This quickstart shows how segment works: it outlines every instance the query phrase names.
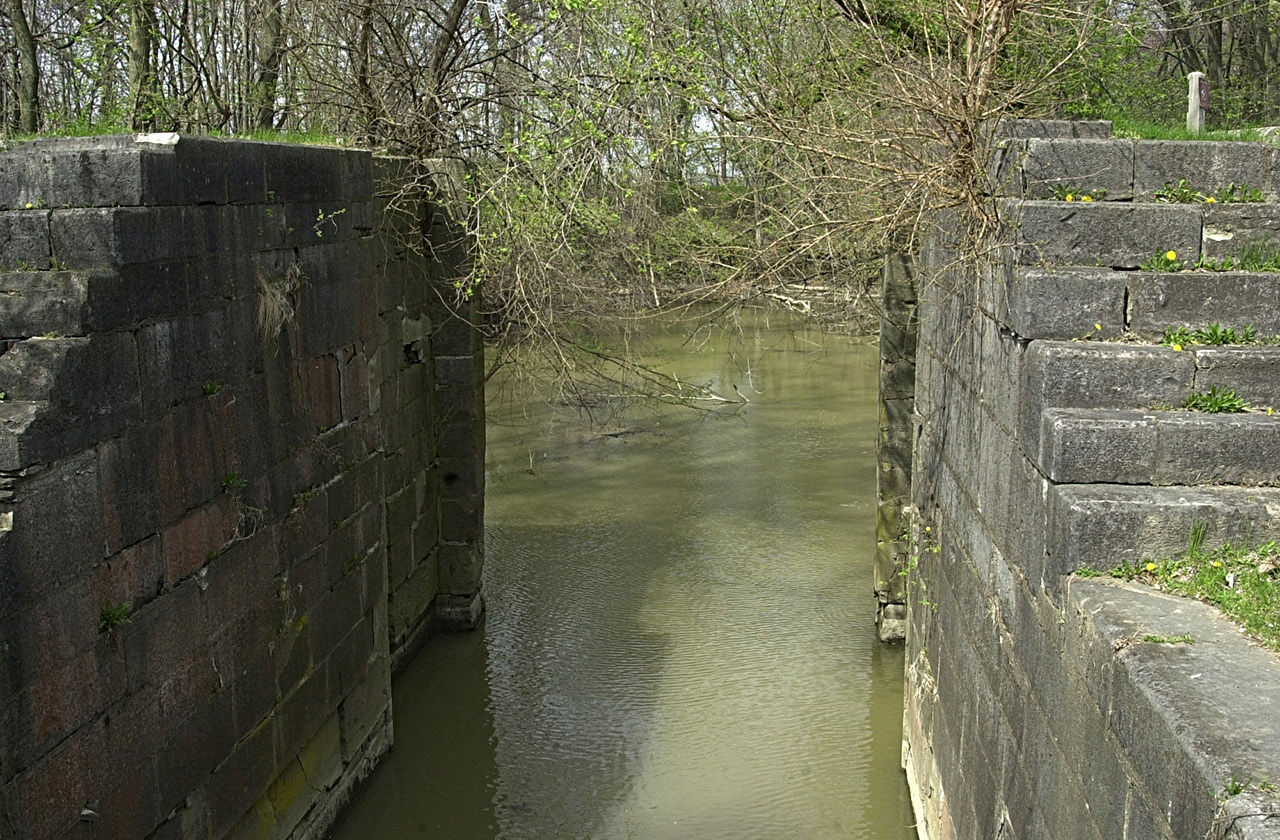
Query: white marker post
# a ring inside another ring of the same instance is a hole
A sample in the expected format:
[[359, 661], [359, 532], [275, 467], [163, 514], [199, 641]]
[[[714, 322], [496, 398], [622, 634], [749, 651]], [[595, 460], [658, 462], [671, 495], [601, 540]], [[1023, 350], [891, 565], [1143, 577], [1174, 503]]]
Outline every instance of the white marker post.
[[1188, 74], [1188, 108], [1186, 122], [1187, 129], [1192, 132], [1199, 133], [1204, 131], [1206, 111], [1209, 105], [1209, 88], [1207, 78], [1204, 73], [1196, 71]]

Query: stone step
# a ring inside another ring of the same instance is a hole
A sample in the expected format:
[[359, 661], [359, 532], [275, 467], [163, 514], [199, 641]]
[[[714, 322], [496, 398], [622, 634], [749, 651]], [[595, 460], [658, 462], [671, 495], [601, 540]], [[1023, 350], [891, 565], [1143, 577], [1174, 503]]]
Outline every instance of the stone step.
[[1115, 339], [1126, 333], [1146, 340], [1159, 341], [1168, 327], [1203, 328], [1213, 324], [1231, 328], [1254, 327], [1258, 337], [1273, 337], [1280, 333], [1280, 272], [1141, 272], [1077, 266], [1039, 267], [1021, 266], [998, 295], [997, 314], [1023, 339]]
[[1280, 197], [1280, 147], [1266, 143], [1074, 138], [1030, 138], [1006, 140], [998, 146], [992, 165], [994, 194], [1032, 198], [1054, 197], [1055, 189], [1105, 190], [1104, 201], [1155, 201], [1160, 190], [1181, 184], [1206, 196], [1217, 196], [1220, 191], [1242, 186], [1259, 193], [1268, 202]]
[[1280, 407], [1280, 347], [1256, 346], [1193, 347], [1179, 351], [1164, 346], [1092, 341], [1033, 341], [1026, 349], [1019, 376], [1021, 393], [1020, 432], [1028, 454], [1034, 457], [1039, 453], [1043, 418], [1049, 409], [1112, 409], [1149, 410], [1155, 406], [1178, 406], [1194, 391], [1207, 391], [1213, 388], [1234, 390], [1249, 405]]
[[1004, 199], [998, 205], [999, 216], [1010, 229], [1014, 260], [1017, 264], [1041, 266], [1070, 265], [1133, 269], [1157, 256], [1174, 250], [1178, 259], [1192, 265], [1203, 257], [1217, 259], [1240, 256], [1257, 247], [1270, 251], [1280, 250], [1280, 204], [1170, 204], [1036, 200], [1019, 201]]
[[1126, 563], [1139, 563], [1154, 558], [1174, 556], [1186, 551], [1193, 529], [1202, 528], [1206, 548], [1228, 543], [1244, 545], [1280, 538], [1280, 489], [1230, 486], [1203, 487], [1112, 484], [1048, 484], [1048, 514], [1043, 579], [1052, 586], [1060, 577], [1087, 568], [1104, 571]]
[[1269, 416], [1264, 412], [1217, 414], [1179, 410], [1149, 411], [1085, 409], [1049, 409], [1043, 412], [1039, 459], [1040, 469], [1053, 481], [1064, 484], [1106, 483], [1111, 484], [1186, 485], [1226, 484], [1280, 486], [1280, 416]]

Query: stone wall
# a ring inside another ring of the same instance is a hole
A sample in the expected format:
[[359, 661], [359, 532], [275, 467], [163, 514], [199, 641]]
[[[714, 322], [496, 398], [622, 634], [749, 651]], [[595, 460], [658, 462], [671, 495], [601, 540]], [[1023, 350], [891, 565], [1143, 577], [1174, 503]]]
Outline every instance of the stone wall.
[[877, 630], [880, 641], [903, 641], [906, 630], [905, 582], [910, 550], [908, 535], [909, 510], [911, 502], [912, 431], [910, 418], [913, 412], [917, 334], [914, 266], [909, 254], [890, 254], [882, 267], [879, 342], [878, 400], [876, 553], [874, 561], [875, 591], [877, 599]]
[[[922, 838], [1270, 838], [1280, 836], [1277, 794], [1253, 788], [1229, 798], [1228, 780], [1280, 780], [1280, 663], [1207, 607], [1140, 586], [1076, 575], [1185, 550], [1193, 526], [1204, 527], [1207, 543], [1259, 541], [1280, 536], [1280, 452], [1276, 419], [1262, 412], [1233, 416], [1157, 410], [1214, 386], [1233, 388], [1254, 406], [1280, 405], [1280, 349], [1271, 346], [1166, 348], [1157, 344], [1165, 326], [1255, 325], [1261, 334], [1280, 333], [1280, 274], [1136, 272], [1138, 262], [1171, 249], [1185, 260], [1236, 253], [1253, 243], [1280, 244], [1280, 208], [1273, 204], [1153, 204], [1155, 190], [1182, 177], [1202, 191], [1245, 182], [1274, 201], [1280, 189], [1275, 148], [1251, 144], [1148, 142], [1104, 138], [1098, 126], [1043, 123], [1002, 145], [992, 168], [1006, 196], [998, 205], [1009, 247], [973, 260], [956, 261], [968, 243], [958, 219], [945, 217], [917, 260], [920, 332], [915, 397], [911, 568], [906, 593], [909, 626], [904, 758]], [[1106, 200], [1086, 203], [1042, 200], [1054, 183], [1107, 188]], [[1171, 645], [1152, 640], [1185, 634], [1196, 644]]]
[[482, 449], [479, 345], [466, 319], [448, 311], [454, 281], [469, 270], [456, 223], [411, 192], [385, 212], [405, 167], [353, 151], [159, 135], [34, 142], [0, 154], [0, 559], [3, 739], [0, 745], [1, 837], [319, 837], [351, 791], [392, 743], [390, 666], [422, 636], [437, 606], [457, 625], [478, 617]]

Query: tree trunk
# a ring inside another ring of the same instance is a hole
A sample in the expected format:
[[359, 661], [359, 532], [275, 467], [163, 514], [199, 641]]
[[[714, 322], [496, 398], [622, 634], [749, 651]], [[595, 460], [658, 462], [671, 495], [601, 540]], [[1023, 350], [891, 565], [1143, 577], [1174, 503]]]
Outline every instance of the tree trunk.
[[33, 134], [38, 130], [39, 120], [39, 66], [36, 43], [23, 7], [22, 0], [9, 0], [9, 14], [13, 27], [15, 40], [19, 54], [19, 69], [17, 89], [19, 109], [19, 130], [24, 133]]
[[131, 102], [131, 126], [136, 130], [150, 130], [155, 127], [157, 106], [159, 99], [154, 69], [152, 65], [152, 45], [156, 22], [155, 11], [150, 0], [129, 0], [130, 25], [128, 39], [129, 54], [128, 61], [128, 77]]
[[263, 23], [263, 44], [254, 85], [254, 95], [257, 102], [256, 128], [260, 130], [270, 130], [275, 128], [277, 87], [284, 45], [283, 0], [267, 0]]

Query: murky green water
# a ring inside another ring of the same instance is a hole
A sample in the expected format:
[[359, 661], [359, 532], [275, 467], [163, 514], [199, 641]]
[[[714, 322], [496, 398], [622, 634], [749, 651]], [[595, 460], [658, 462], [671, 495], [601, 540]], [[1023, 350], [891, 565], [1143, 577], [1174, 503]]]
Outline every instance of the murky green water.
[[734, 386], [751, 401], [709, 417], [688, 412], [634, 415], [599, 435], [566, 414], [554, 419], [536, 409], [527, 422], [511, 411], [490, 425], [486, 589], [490, 612], [483, 632], [434, 638], [394, 686], [396, 747], [332, 837], [355, 838], [730, 840], [907, 840], [915, 835], [899, 759], [902, 650], [874, 642], [872, 584], [876, 354], [874, 344], [776, 328], [691, 343], [667, 335], [655, 344], [663, 367], [732, 395]]

